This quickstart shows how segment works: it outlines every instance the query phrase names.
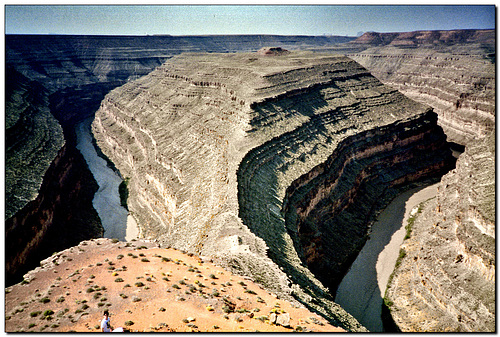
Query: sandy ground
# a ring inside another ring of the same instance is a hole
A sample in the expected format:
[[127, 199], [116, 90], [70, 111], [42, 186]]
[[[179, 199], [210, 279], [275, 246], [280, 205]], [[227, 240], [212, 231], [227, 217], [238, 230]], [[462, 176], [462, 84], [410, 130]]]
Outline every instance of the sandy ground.
[[423, 188], [419, 188], [408, 191], [395, 198], [380, 215], [377, 221], [373, 226], [370, 238], [365, 245], [338, 288], [335, 301], [339, 304], [369, 330], [373, 332], [382, 332], [381, 309], [383, 298], [389, 277], [393, 271], [399, 253], [399, 249], [406, 233], [405, 228], [410, 212], [422, 202], [434, 197], [437, 192], [437, 184]]
[[93, 119], [87, 119], [76, 126], [77, 142], [77, 148], [82, 154], [99, 186], [99, 190], [96, 193], [93, 200], [93, 204], [101, 219], [102, 224], [105, 230], [104, 235], [105, 238], [116, 238], [122, 241], [130, 241], [138, 236], [138, 232], [137, 225], [135, 221], [125, 208], [121, 206], [118, 188], [122, 180], [118, 175], [106, 165], [106, 161], [98, 156], [92, 143], [92, 139], [90, 133], [90, 125]]
[[[26, 278], [26, 282], [5, 289], [5, 332], [100, 332], [99, 322], [105, 309], [109, 309], [112, 328], [123, 327], [132, 332], [196, 332], [290, 332], [295, 331], [338, 332], [343, 330], [328, 324], [326, 320], [302, 307], [281, 299], [246, 278], [232, 274], [213, 264], [210, 259], [185, 254], [175, 249], [160, 249], [154, 242], [142, 241], [123, 242], [106, 239], [97, 239], [82, 242], [79, 246], [62, 251], [42, 262], [43, 267]], [[289, 317], [289, 327], [269, 323], [272, 313]]]

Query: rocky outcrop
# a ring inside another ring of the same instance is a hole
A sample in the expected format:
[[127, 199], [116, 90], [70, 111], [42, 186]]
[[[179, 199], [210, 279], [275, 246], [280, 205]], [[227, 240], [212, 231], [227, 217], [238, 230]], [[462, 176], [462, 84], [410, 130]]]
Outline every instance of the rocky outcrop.
[[442, 331], [492, 332], [496, 330], [495, 277], [495, 137], [493, 132], [491, 135], [470, 145], [458, 160], [456, 169], [444, 176], [439, 186], [437, 198], [426, 203], [422, 212], [417, 218], [412, 228], [411, 236], [403, 245], [404, 257], [391, 282], [386, 294], [386, 303], [389, 303], [392, 317], [401, 331]]
[[343, 332], [344, 330], [330, 325], [325, 319], [301, 306], [279, 298], [243, 276], [235, 275], [215, 265], [209, 257], [197, 256], [172, 249], [161, 249], [155, 242], [140, 240], [128, 242], [106, 239], [84, 240], [77, 246], [59, 252], [40, 262], [40, 266], [25, 275], [24, 282], [5, 288], [5, 332], [44, 332], [48, 333], [65, 332], [99, 332], [103, 310], [109, 310], [112, 328], [122, 327], [128, 332], [293, 332]]
[[349, 43], [353, 49], [366, 48], [361, 52], [354, 53], [347, 51], [347, 55], [363, 65], [385, 84], [392, 86], [414, 100], [431, 105], [439, 116], [439, 121], [450, 141], [464, 145], [475, 139], [484, 137], [495, 128], [495, 30], [461, 30], [459, 31], [427, 31], [403, 33], [366, 33], [356, 40]]
[[[396, 91], [383, 85], [357, 64], [346, 58], [306, 53], [291, 53], [274, 57], [255, 54], [183, 54], [172, 59], [146, 76], [112, 91], [103, 101], [93, 124], [93, 132], [101, 149], [116, 165], [124, 177], [130, 177], [129, 206], [146, 238], [156, 238], [165, 245], [205, 255], [216, 256], [222, 265], [247, 275], [282, 296], [296, 299], [321, 312], [334, 323], [351, 330], [360, 329], [359, 325], [334, 303], [327, 289], [308, 268], [308, 259], [302, 259], [302, 241], [297, 240], [298, 222], [286, 222], [282, 211], [293, 212], [299, 206], [287, 201], [283, 210], [285, 198], [297, 200], [296, 196], [287, 197], [287, 187], [317, 189], [312, 180], [324, 171], [323, 177], [332, 183], [340, 177], [341, 202], [329, 216], [366, 201], [368, 213], [361, 219], [357, 239], [362, 240], [368, 230], [370, 217], [374, 214], [386, 189], [442, 174], [453, 162], [442, 132], [436, 125], [436, 116], [427, 107], [411, 101]], [[312, 202], [306, 213], [323, 212], [318, 206], [334, 196], [323, 190]], [[363, 197], [357, 197], [369, 189], [371, 180], [385, 186]], [[353, 250], [359, 249], [357, 242], [344, 241]], [[398, 170], [393, 174], [384, 169], [389, 163]], [[342, 238], [325, 236], [322, 240], [338, 241]], [[347, 269], [345, 258], [335, 262]], [[350, 226], [343, 225], [346, 232]]]

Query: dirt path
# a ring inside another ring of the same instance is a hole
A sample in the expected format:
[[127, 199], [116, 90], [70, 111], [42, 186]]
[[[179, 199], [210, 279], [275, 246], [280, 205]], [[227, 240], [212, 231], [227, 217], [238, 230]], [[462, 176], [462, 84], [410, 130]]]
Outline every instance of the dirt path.
[[377, 221], [372, 228], [372, 234], [338, 288], [335, 301], [356, 318], [362, 324], [372, 332], [382, 332], [381, 309], [383, 298], [389, 277], [393, 270], [399, 254], [399, 248], [403, 241], [405, 234], [405, 228], [411, 210], [422, 202], [435, 196], [437, 191], [437, 184], [423, 188], [419, 188], [408, 191], [395, 198], [380, 215]]
[[101, 219], [102, 224], [105, 230], [104, 238], [116, 238], [122, 241], [129, 241], [138, 236], [138, 230], [135, 221], [125, 208], [121, 206], [118, 191], [118, 187], [123, 180], [115, 172], [108, 167], [105, 160], [99, 157], [92, 143], [92, 139], [90, 133], [90, 125], [93, 119], [88, 119], [76, 125], [77, 143], [77, 149], [81, 152], [87, 163], [99, 186], [99, 190], [96, 193], [93, 200], [93, 204]]

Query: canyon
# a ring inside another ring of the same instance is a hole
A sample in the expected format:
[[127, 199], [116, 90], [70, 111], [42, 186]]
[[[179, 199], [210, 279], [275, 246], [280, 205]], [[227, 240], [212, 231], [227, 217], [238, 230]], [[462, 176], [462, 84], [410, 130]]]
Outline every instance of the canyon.
[[[392, 318], [401, 331], [443, 331], [445, 326], [458, 331], [491, 331], [494, 312], [494, 179], [490, 181], [494, 156], [486, 155], [488, 165], [469, 166], [476, 159], [462, 159], [494, 152], [494, 31], [458, 31], [448, 32], [383, 34], [368, 33], [359, 38], [250, 36], [212, 37], [54, 37], [6, 36], [8, 106], [26, 116], [32, 113], [45, 122], [13, 116], [6, 133], [14, 144], [6, 159], [11, 163], [21, 163], [15, 158], [28, 140], [14, 135], [22, 128], [38, 131], [43, 145], [28, 141], [34, 150], [25, 150], [42, 164], [36, 177], [25, 183], [20, 169], [8, 164], [6, 172], [9, 193], [21, 202], [9, 203], [11, 217], [6, 222], [7, 238], [27, 238], [7, 248], [7, 284], [17, 282], [45, 256], [84, 240], [106, 235], [91, 201], [98, 188], [76, 146], [75, 125], [97, 112], [92, 128], [99, 147], [129, 182], [129, 209], [141, 230], [141, 236], [158, 241], [162, 247], [174, 247], [199, 255], [212, 255], [218, 264], [235, 273], [247, 276], [282, 298], [299, 303], [320, 314], [332, 324], [353, 332], [366, 330], [334, 301], [335, 289], [370, 235], [370, 227], [383, 207], [400, 192], [438, 180], [449, 170], [438, 193], [439, 207], [426, 208], [415, 224], [411, 240], [427, 240], [424, 227], [444, 215], [430, 209], [448, 210], [447, 220], [457, 214], [454, 226], [460, 229], [452, 247], [461, 247], [457, 276], [468, 304], [454, 305], [453, 314], [444, 314], [435, 308], [456, 302], [453, 281], [446, 290], [423, 286], [404, 275], [448, 262], [450, 237], [423, 243], [435, 258], [418, 260], [423, 265], [412, 264], [409, 249], [389, 283], [386, 299]], [[439, 323], [413, 322], [414, 311], [423, 307], [414, 298], [401, 302], [402, 294], [390, 292], [396, 288], [411, 292], [417, 289], [429, 310], [421, 311]], [[466, 147], [456, 169], [446, 136], [453, 146]], [[466, 197], [460, 181], [465, 179], [473, 186], [488, 186]], [[478, 274], [486, 288], [479, 295], [471, 284]], [[470, 312], [479, 305], [486, 314], [479, 318]], [[453, 193], [455, 200], [468, 200], [457, 209], [450, 197]], [[48, 228], [75, 241], [57, 238]], [[62, 126], [47, 128], [45, 119]], [[268, 48], [254, 53], [265, 45], [278, 45], [282, 48]], [[69, 223], [78, 236], [66, 232]], [[325, 53], [297, 52], [301, 48]], [[476, 139], [490, 139], [479, 147]], [[419, 278], [429, 283], [429, 272]], [[440, 297], [439, 305], [428, 299]], [[350, 58], [331, 55], [338, 52]]]
[[[99, 146], [129, 181], [130, 194], [129, 206], [145, 238], [158, 240], [165, 247], [172, 246], [195, 254], [212, 256], [234, 273], [244, 273], [281, 297], [294, 299], [330, 317], [332, 324], [351, 330], [357, 327], [352, 322], [338, 320], [342, 311], [328, 293], [334, 290], [368, 236], [368, 223], [374, 219], [374, 210], [382, 207], [404, 187], [438, 177], [453, 168], [454, 159], [432, 110], [383, 85], [357, 64], [345, 57], [298, 52], [278, 53], [201, 54], [184, 54], [174, 57], [147, 75], [111, 91], [102, 102], [93, 123], [93, 132]], [[351, 226], [340, 226], [347, 221]]]
[[[6, 35], [6, 58], [6, 241], [31, 243], [12, 246], [7, 254], [6, 273], [8, 285], [21, 281], [24, 273], [37, 266], [40, 260], [59, 250], [78, 244], [78, 240], [99, 237], [104, 231], [92, 203], [92, 199], [98, 187], [81, 154], [76, 148], [75, 125], [87, 118], [93, 117], [105, 95], [112, 89], [148, 73], [174, 55], [184, 52], [197, 51], [235, 52], [275, 43], [293, 48], [300, 46], [318, 46], [350, 41], [352, 38], [339, 37], [267, 36], [150, 36], [144, 37], [118, 36]], [[96, 227], [92, 231], [82, 230], [77, 236], [70, 234], [52, 238], [39, 229], [55, 228], [49, 233], [68, 232], [68, 220], [75, 223], [72, 227]], [[56, 165], [57, 173], [51, 174], [48, 168]], [[63, 242], [62, 246], [53, 246], [53, 242]], [[41, 191], [50, 191], [47, 195]]]

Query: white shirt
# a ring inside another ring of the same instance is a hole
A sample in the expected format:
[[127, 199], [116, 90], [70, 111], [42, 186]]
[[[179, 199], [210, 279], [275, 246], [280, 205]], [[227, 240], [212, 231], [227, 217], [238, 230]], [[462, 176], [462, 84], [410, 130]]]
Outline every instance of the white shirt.
[[110, 326], [110, 322], [109, 317], [107, 318], [103, 318], [103, 320], [101, 322], [101, 328], [103, 332], [109, 332], [111, 331]]

